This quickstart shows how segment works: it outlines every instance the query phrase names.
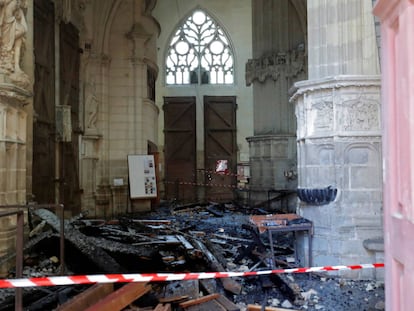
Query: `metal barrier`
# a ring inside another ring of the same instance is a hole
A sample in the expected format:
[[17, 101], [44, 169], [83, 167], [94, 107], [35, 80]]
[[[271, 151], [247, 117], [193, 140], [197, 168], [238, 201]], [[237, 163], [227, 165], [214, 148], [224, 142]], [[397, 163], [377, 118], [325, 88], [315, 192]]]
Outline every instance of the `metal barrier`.
[[[64, 255], [64, 206], [61, 204], [40, 204], [42, 205], [34, 204], [28, 205], [0, 205], [0, 217], [4, 217], [16, 215], [17, 216], [16, 227], [16, 278], [21, 278], [23, 271], [23, 259], [24, 237], [24, 210], [37, 209], [41, 208], [46, 209], [59, 210], [61, 219], [60, 220], [60, 264], [61, 262], [60, 270], [60, 274], [63, 275], [65, 271]], [[19, 311], [23, 310], [23, 299], [22, 288], [15, 288], [15, 310]]]
[[[15, 211], [0, 212], [0, 217], [4, 217], [16, 215], [17, 217], [16, 226], [17, 224], [16, 231], [16, 277], [18, 278], [22, 277], [23, 267], [23, 246], [24, 224], [24, 214], [23, 210], [19, 210]], [[17, 289], [16, 287], [15, 292], [15, 310], [18, 311], [23, 310], [22, 299], [22, 289]], [[0, 208], [5, 208], [4, 206], [0, 206]]]

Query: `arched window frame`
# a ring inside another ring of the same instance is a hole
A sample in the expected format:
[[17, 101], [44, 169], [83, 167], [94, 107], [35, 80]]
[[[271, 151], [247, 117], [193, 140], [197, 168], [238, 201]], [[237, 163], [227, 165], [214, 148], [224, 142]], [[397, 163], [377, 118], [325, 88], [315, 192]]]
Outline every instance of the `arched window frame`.
[[234, 54], [232, 46], [228, 36], [223, 29], [214, 18], [203, 9], [197, 8], [179, 25], [169, 41], [169, 45], [166, 51], [165, 64], [165, 79], [166, 85], [183, 85], [200, 84], [223, 85], [230, 85], [234, 84]]

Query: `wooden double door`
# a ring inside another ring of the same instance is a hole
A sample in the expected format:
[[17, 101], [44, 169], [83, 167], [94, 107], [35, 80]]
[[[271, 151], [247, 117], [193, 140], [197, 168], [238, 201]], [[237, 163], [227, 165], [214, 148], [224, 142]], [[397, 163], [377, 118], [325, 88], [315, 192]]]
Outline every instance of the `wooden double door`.
[[[79, 70], [80, 64], [79, 37], [78, 30], [71, 24], [61, 23], [59, 28], [55, 29], [54, 10], [54, 5], [52, 1], [44, 0], [34, 0], [34, 33], [35, 73], [34, 96], [33, 147], [33, 166], [32, 189], [34, 200], [40, 204], [64, 203], [65, 209], [77, 214], [81, 211], [80, 202], [78, 147], [78, 138], [80, 134], [79, 115]], [[59, 124], [63, 124], [57, 118], [56, 110], [58, 106], [69, 107], [71, 116], [69, 121], [71, 130], [70, 140], [62, 140], [59, 136]], [[59, 66], [60, 70], [57, 77], [55, 67], [55, 30], [60, 31], [59, 54]], [[60, 90], [59, 103], [56, 103], [56, 79], [59, 79]]]
[[[197, 103], [195, 97], [164, 97], [164, 123], [165, 151], [165, 195], [167, 200], [176, 200], [182, 203], [202, 202], [207, 200], [216, 202], [231, 201], [234, 197], [234, 190], [236, 185], [237, 155], [236, 114], [237, 106], [235, 96], [204, 96], [202, 104], [204, 108], [202, 117], [197, 118]], [[197, 123], [200, 119], [204, 120], [201, 126], [197, 128]]]

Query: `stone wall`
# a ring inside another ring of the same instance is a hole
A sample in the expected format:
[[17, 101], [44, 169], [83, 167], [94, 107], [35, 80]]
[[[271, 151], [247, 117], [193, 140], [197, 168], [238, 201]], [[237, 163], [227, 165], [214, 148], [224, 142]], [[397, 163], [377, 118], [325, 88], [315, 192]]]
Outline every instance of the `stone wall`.
[[[147, 154], [148, 141], [156, 144], [157, 136], [158, 109], [148, 91], [147, 78], [147, 70], [151, 70], [156, 77], [158, 70], [156, 63], [156, 38], [160, 30], [157, 22], [151, 16], [152, 7], [149, 2], [134, 0], [124, 1], [89, 1], [84, 9], [84, 24], [85, 30], [81, 35], [81, 40], [85, 45], [85, 52], [82, 56], [82, 99], [84, 112], [81, 160], [81, 182], [83, 190], [82, 205], [92, 216], [105, 217], [125, 212], [129, 207], [132, 212], [128, 196], [128, 169], [127, 156], [131, 154]], [[136, 205], [133, 201], [132, 207], [149, 209], [150, 200], [144, 200]], [[120, 188], [113, 185], [115, 180], [123, 180], [124, 186]]]

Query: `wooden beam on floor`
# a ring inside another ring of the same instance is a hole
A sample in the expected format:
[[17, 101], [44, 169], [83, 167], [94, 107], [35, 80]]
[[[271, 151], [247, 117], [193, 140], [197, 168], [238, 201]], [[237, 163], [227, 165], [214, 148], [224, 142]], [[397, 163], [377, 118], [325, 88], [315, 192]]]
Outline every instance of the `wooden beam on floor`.
[[121, 310], [127, 306], [135, 300], [142, 296], [151, 290], [151, 286], [146, 283], [136, 282], [138, 283], [129, 283], [125, 285], [119, 289], [113, 292], [95, 304], [90, 307], [85, 310], [87, 311], [117, 311]]
[[208, 301], [213, 300], [219, 297], [220, 295], [216, 293], [217, 294], [212, 294], [198, 298], [194, 299], [184, 302], [180, 303], [179, 306], [184, 309], [194, 305], [201, 304]]
[[58, 307], [55, 311], [75, 311], [84, 310], [108, 295], [113, 292], [113, 283], [109, 283], [107, 284], [96, 284], [79, 294], [74, 297]]
[[296, 309], [290, 309], [274, 307], [266, 307], [263, 309], [262, 306], [258, 305], [254, 305], [250, 304], [247, 307], [247, 311], [259, 311], [263, 310], [267, 311], [300, 311]]
[[154, 310], [155, 311], [171, 311], [171, 305], [169, 304], [164, 304], [166, 305], [160, 304], [158, 304]]

